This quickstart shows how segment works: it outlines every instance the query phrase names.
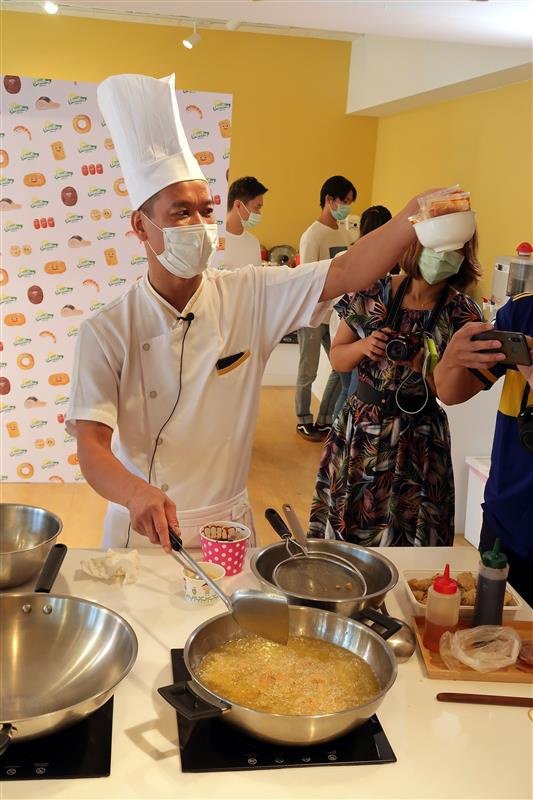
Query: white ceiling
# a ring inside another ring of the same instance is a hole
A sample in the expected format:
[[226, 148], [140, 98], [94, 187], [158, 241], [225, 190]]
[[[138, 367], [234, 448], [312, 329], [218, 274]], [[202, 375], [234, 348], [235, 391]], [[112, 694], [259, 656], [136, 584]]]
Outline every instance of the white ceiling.
[[[533, 0], [386, 0], [237, 0], [190, 0], [183, 2], [171, 0], [67, 0], [57, 0], [65, 13], [114, 16], [134, 18], [140, 14], [146, 21], [182, 24], [197, 18], [200, 28], [204, 22], [206, 27], [233, 21], [242, 23], [241, 29], [250, 30], [257, 26], [272, 26], [283, 29], [301, 29], [291, 31], [298, 35], [322, 35], [328, 38], [354, 38], [362, 34], [415, 38], [462, 43], [523, 47], [531, 46], [533, 33]], [[37, 11], [42, 3], [25, 0], [18, 2], [4, 0], [3, 7]]]

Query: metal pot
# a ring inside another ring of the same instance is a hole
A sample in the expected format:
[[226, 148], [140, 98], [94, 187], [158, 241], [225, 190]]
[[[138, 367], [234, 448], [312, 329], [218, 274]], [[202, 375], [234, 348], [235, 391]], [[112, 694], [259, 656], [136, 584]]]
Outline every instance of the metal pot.
[[338, 555], [351, 562], [362, 574], [367, 585], [367, 592], [363, 597], [340, 600], [334, 597], [317, 599], [306, 595], [295, 595], [284, 592], [275, 585], [272, 575], [276, 566], [287, 557], [285, 543], [269, 545], [253, 555], [251, 562], [251, 570], [260, 583], [269, 591], [279, 591], [286, 595], [290, 604], [303, 605], [325, 609], [351, 618], [360, 611], [369, 608], [377, 609], [383, 602], [387, 593], [395, 587], [398, 581], [398, 571], [393, 563], [374, 548], [366, 548], [343, 541], [309, 538], [308, 543], [309, 553], [321, 553]]
[[62, 522], [56, 515], [42, 508], [26, 505], [1, 503], [0, 508], [0, 591], [16, 587], [34, 579], [43, 565], [62, 528]]
[[[185, 718], [192, 720], [223, 716], [231, 724], [260, 739], [287, 745], [311, 745], [331, 740], [361, 725], [376, 712], [383, 698], [395, 681], [397, 673], [396, 659], [384, 639], [362, 623], [320, 609], [290, 605], [289, 610], [290, 634], [320, 639], [345, 648], [363, 658], [372, 669], [380, 686], [379, 694], [366, 703], [340, 712], [318, 715], [285, 715], [258, 711], [236, 704], [210, 691], [197, 677], [197, 669], [203, 657], [213, 648], [243, 633], [228, 613], [211, 619], [195, 629], [185, 644], [184, 659], [192, 680], [160, 688], [159, 693]], [[390, 625], [390, 634], [397, 630], [397, 625]]]
[[[0, 673], [2, 680], [0, 703], [0, 754], [4, 752], [11, 742], [38, 737], [75, 723], [100, 707], [109, 699], [118, 683], [127, 675], [136, 660], [137, 638], [131, 626], [115, 612], [93, 602], [73, 597], [33, 593], [21, 594], [5, 593], [0, 595]], [[56, 554], [53, 550], [39, 579], [39, 591], [48, 591], [42, 576], [56, 577], [58, 567], [51, 562]], [[60, 559], [65, 552], [56, 553]]]

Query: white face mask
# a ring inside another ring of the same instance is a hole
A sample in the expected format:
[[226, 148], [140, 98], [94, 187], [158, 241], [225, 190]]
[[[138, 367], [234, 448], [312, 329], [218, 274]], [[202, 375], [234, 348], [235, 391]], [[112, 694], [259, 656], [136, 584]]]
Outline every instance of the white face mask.
[[154, 251], [151, 245], [147, 240], [148, 245], [162, 266], [173, 275], [177, 277], [190, 279], [202, 273], [209, 265], [215, 253], [218, 242], [218, 224], [199, 224], [161, 228], [144, 214], [142, 215], [155, 227], [163, 233], [165, 250], [159, 254]]

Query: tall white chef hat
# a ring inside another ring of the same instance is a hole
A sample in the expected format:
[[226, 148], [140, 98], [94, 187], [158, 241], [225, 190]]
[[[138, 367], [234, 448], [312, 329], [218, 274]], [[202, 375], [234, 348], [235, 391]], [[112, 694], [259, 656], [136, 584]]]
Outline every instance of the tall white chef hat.
[[190, 180], [206, 180], [188, 144], [180, 117], [175, 92], [175, 74], [162, 79], [139, 75], [119, 75], [109, 77], [100, 84], [97, 91], [98, 103], [116, 149], [133, 208], [137, 209], [149, 198], [162, 189], [174, 183]]

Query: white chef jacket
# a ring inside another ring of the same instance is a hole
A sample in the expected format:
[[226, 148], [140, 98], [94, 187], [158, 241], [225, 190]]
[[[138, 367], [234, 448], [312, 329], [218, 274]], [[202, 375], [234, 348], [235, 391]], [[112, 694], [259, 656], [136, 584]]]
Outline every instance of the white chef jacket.
[[[185, 543], [198, 544], [199, 525], [217, 519], [226, 519], [237, 504], [243, 505], [243, 512], [228, 517], [249, 519], [246, 490], [262, 375], [269, 356], [284, 334], [301, 327], [318, 325], [330, 309], [330, 303], [318, 303], [331, 261], [325, 261], [292, 269], [248, 266], [235, 272], [210, 269], [203, 273], [202, 283], [180, 314], [152, 288], [147, 276], [134, 283], [127, 292], [82, 323], [78, 338], [67, 421], [92, 420], [113, 428], [113, 452], [128, 470], [147, 481], [157, 435], [172, 411], [180, 389], [180, 363], [182, 359], [181, 394], [176, 408], [159, 439], [152, 467], [151, 483], [161, 488], [175, 502]], [[121, 528], [120, 535], [108, 536], [106, 543], [124, 547], [129, 518], [122, 507], [111, 504], [112, 519], [106, 523], [108, 535], [115, 525]], [[192, 323], [176, 319], [194, 313]], [[183, 522], [189, 518], [194, 524], [185, 532]], [[235, 360], [230, 365], [218, 361], [229, 356]], [[130, 537], [129, 545], [141, 542]]]

